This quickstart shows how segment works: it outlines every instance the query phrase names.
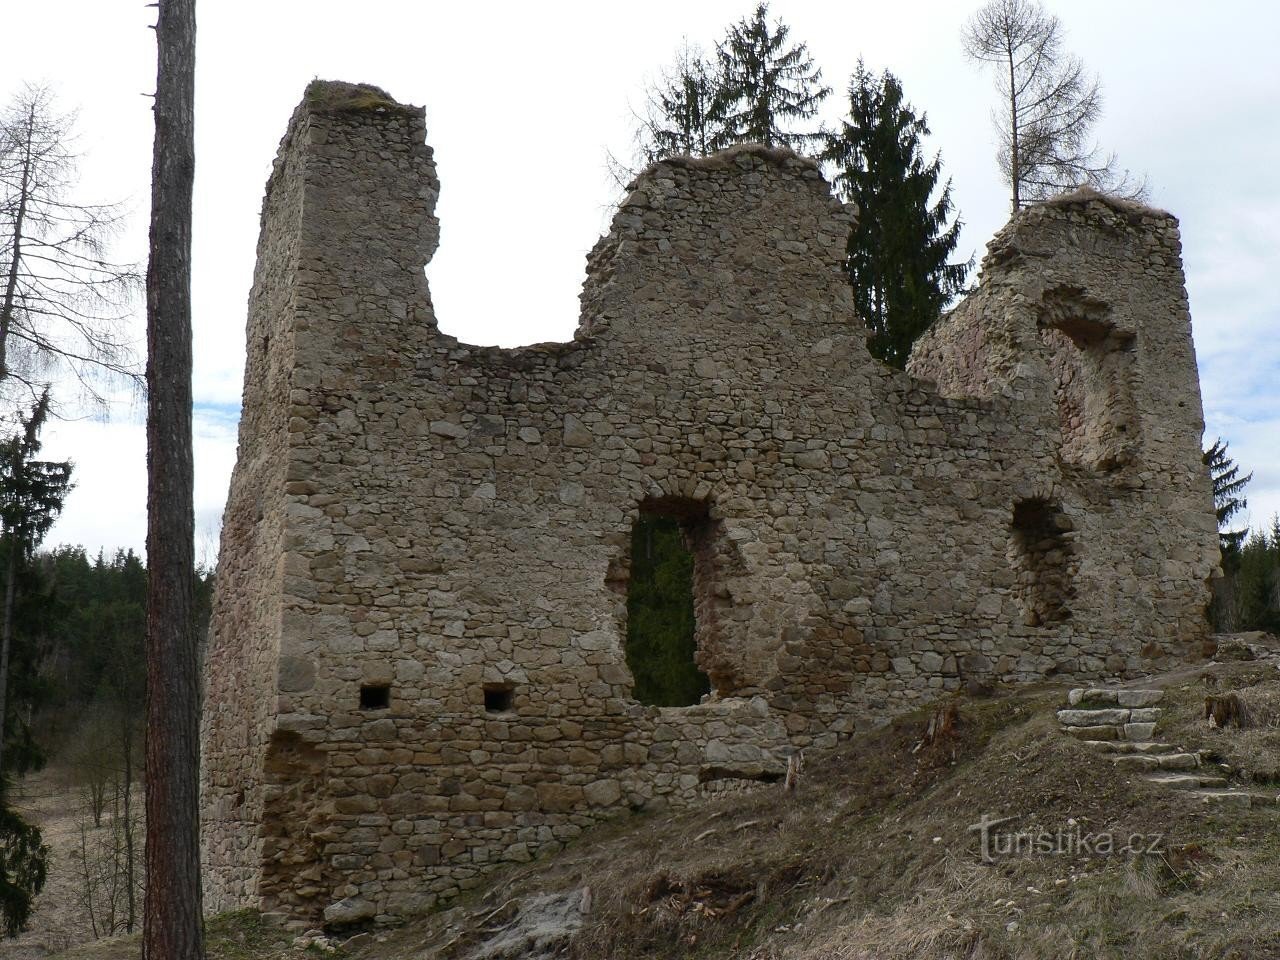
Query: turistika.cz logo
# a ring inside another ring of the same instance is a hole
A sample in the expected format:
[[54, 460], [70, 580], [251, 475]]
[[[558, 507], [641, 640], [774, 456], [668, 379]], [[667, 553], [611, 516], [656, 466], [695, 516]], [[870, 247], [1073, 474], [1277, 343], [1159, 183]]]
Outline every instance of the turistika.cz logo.
[[978, 853], [982, 862], [993, 863], [999, 858], [1041, 856], [1098, 856], [1156, 854], [1164, 851], [1164, 834], [1118, 834], [1108, 831], [1086, 831], [1076, 819], [1069, 819], [1064, 827], [1053, 830], [1038, 825], [1022, 829], [1008, 829], [1009, 825], [1024, 818], [1020, 815], [996, 818], [984, 813], [978, 823], [968, 826], [969, 832], [978, 834]]

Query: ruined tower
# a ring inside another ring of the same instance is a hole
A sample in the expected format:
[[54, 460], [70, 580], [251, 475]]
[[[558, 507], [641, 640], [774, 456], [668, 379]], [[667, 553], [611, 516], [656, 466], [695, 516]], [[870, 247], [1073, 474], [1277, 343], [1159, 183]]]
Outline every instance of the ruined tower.
[[[422, 113], [371, 87], [315, 82], [292, 118], [267, 188], [249, 318], [239, 455], [226, 512], [207, 669], [203, 768], [206, 893], [210, 909], [252, 906], [306, 919], [351, 920], [416, 911], [479, 882], [486, 869], [552, 849], [605, 815], [777, 778], [790, 750], [824, 744], [976, 679], [1012, 681], [1134, 674], [1156, 657], [1184, 656], [1201, 639], [1217, 544], [1210, 489], [1198, 455], [1202, 417], [1175, 219], [1160, 212], [1081, 193], [1021, 213], [991, 244], [979, 290], [933, 328], [904, 374], [869, 357], [840, 264], [851, 219], [812, 162], [784, 151], [744, 145], [705, 159], [669, 159], [645, 170], [590, 256], [575, 339], [508, 350], [467, 345], [438, 332], [423, 271], [437, 244], [436, 179]], [[703, 703], [676, 709], [638, 704], [624, 653], [631, 528], [642, 511], [678, 519], [694, 550], [698, 661], [714, 688]]]

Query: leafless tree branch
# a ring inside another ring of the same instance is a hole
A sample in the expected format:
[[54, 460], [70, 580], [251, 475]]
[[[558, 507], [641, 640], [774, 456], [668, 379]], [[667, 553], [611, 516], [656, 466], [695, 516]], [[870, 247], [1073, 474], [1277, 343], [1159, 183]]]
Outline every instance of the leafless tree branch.
[[1131, 199], [1144, 199], [1147, 191], [1145, 179], [1135, 180], [1117, 167], [1114, 154], [1103, 154], [1090, 135], [1102, 112], [1103, 100], [1099, 81], [1087, 73], [1080, 59], [1063, 52], [1063, 29], [1057, 17], [1047, 12], [1037, 0], [991, 0], [966, 25], [962, 37], [965, 52], [972, 60], [991, 66], [1002, 102], [993, 115], [998, 135], [997, 161], [1010, 188], [1013, 209], [1084, 184]]
[[124, 216], [118, 205], [81, 203], [72, 195], [78, 179], [78, 157], [71, 149], [74, 114], [59, 113], [48, 87], [26, 86], [0, 115], [0, 397], [10, 386], [25, 387], [42, 377], [78, 380], [87, 399], [103, 405], [111, 388], [141, 383], [134, 343], [125, 335], [124, 324], [142, 281], [136, 266], [114, 262], [106, 251]]

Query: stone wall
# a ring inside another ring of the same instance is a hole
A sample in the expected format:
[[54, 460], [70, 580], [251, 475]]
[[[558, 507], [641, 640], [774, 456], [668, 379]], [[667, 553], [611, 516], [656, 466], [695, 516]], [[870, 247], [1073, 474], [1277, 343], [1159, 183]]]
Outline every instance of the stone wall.
[[[204, 810], [210, 908], [253, 906], [308, 919], [348, 920], [417, 911], [473, 885], [495, 864], [529, 859], [617, 812], [776, 780], [792, 750], [821, 745], [974, 680], [1007, 681], [1131, 674], [1199, 642], [1217, 546], [1208, 481], [1199, 463], [1200, 406], [1173, 220], [1086, 196], [1022, 213], [993, 243], [981, 287], [923, 342], [910, 376], [871, 359], [839, 264], [851, 218], [810, 160], [753, 146], [656, 164], [640, 176], [590, 258], [575, 340], [509, 350], [466, 345], [437, 331], [423, 270], [439, 235], [432, 212], [438, 187], [421, 113], [372, 88], [316, 83], [294, 116], [269, 185], [250, 320], [244, 421], [223, 542], [208, 668]], [[634, 701], [624, 651], [630, 532], [642, 509], [681, 518], [696, 552], [698, 660], [714, 683], [706, 702], [686, 708], [647, 708]]]

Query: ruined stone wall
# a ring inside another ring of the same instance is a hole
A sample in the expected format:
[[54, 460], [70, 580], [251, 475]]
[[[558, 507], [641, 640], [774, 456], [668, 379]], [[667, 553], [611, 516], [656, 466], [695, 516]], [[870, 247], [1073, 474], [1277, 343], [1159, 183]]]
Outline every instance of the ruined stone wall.
[[[825, 743], [975, 679], [1015, 681], [1137, 672], [1152, 654], [1178, 655], [1200, 636], [1216, 542], [1207, 487], [1188, 458], [1199, 437], [1194, 368], [1173, 386], [1188, 413], [1159, 420], [1155, 371], [1182, 370], [1190, 348], [1177, 254], [1150, 277], [1088, 202], [1021, 219], [1027, 244], [1069, 245], [1047, 290], [1089, 302], [1093, 326], [1054, 320], [1050, 334], [1117, 337], [1133, 355], [1123, 368], [1139, 428], [1119, 466], [1065, 461], [1051, 338], [1011, 324], [996, 348], [960, 322], [975, 310], [1024, 318], [1033, 269], [985, 284], [916, 363], [947, 392], [870, 359], [840, 266], [850, 219], [812, 163], [785, 152], [745, 146], [702, 160], [663, 161], [642, 174], [590, 258], [576, 339], [509, 350], [466, 345], [437, 332], [422, 268], [434, 249], [436, 179], [421, 114], [368, 87], [312, 86], [283, 143], [264, 218], [263, 251], [290, 250], [271, 289], [292, 292], [284, 315], [252, 300], [245, 426], [221, 554], [206, 721], [207, 866], [221, 905], [248, 903], [306, 918], [354, 918], [414, 911], [475, 884], [494, 864], [531, 859], [603, 817], [665, 799], [680, 802], [780, 776], [789, 751]], [[646, 508], [696, 521], [698, 658], [715, 687], [708, 701], [688, 708], [647, 708], [634, 701], [624, 650], [631, 525]], [[255, 362], [255, 332], [269, 316], [282, 327]], [[266, 356], [288, 389], [261, 384]], [[946, 379], [950, 362], [991, 372]], [[255, 522], [249, 489], [272, 509]], [[242, 820], [227, 812], [239, 788], [245, 791]], [[235, 830], [259, 817], [252, 842]], [[1139, 244], [1153, 229], [1129, 224]], [[273, 198], [299, 190], [294, 208]], [[1093, 256], [1120, 251], [1097, 269]]]
[[238, 457], [224, 514], [221, 549], [231, 561], [220, 563], [205, 682], [202, 739], [202, 835], [205, 861], [204, 894], [206, 907], [213, 912], [254, 905], [264, 857], [262, 825], [267, 793], [262, 770], [276, 727], [278, 684], [279, 643], [282, 634], [283, 540], [288, 508], [286, 463], [290, 382], [293, 377], [295, 317], [302, 239], [295, 225], [301, 221], [306, 184], [303, 108], [298, 108], [267, 185], [254, 281], [249, 299], [245, 385], [239, 429]]
[[[918, 341], [907, 370], [936, 382], [946, 396], [1008, 397], [1056, 449], [1059, 497], [1073, 503], [1071, 539], [1074, 545], [1107, 543], [1107, 549], [1078, 551], [1074, 593], [1104, 592], [1104, 610], [1118, 627], [1129, 616], [1146, 638], [1170, 652], [1186, 648], [1200, 628], [1203, 592], [1187, 588], [1210, 574], [1217, 564], [1214, 518], [1206, 508], [1212, 493], [1199, 455], [1203, 418], [1177, 221], [1169, 214], [1085, 189], [1020, 212], [989, 244], [979, 289]], [[1035, 496], [1034, 481], [1019, 488]]]

